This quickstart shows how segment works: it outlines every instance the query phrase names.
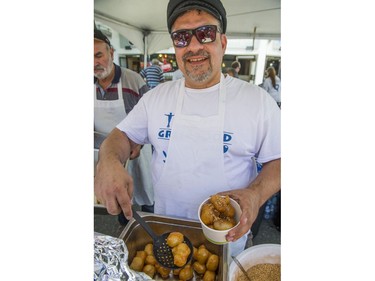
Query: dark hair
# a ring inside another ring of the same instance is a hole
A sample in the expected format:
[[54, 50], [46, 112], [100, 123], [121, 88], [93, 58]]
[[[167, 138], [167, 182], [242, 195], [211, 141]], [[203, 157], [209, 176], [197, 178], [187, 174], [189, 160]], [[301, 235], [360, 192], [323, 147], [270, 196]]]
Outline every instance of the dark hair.
[[235, 69], [235, 68], [240, 67], [241, 67], [241, 64], [237, 61], [233, 61], [231, 65], [231, 67]]
[[231, 67], [227, 67], [229, 68], [226, 68], [226, 73], [231, 76], [235, 76], [235, 69]]

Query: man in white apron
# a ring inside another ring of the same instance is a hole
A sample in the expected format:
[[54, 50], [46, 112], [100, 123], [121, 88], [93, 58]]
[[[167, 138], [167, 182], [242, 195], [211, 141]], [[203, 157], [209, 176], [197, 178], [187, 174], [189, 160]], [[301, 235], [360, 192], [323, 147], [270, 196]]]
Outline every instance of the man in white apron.
[[[96, 29], [94, 33], [94, 125], [95, 136], [102, 136], [106, 137], [115, 127], [129, 113], [145, 92], [147, 92], [148, 88], [140, 75], [135, 72], [128, 69], [122, 68], [113, 63], [113, 50], [107, 37], [100, 31]], [[133, 153], [136, 157], [139, 152], [139, 157], [129, 161], [127, 167], [129, 174], [133, 177], [135, 189], [133, 203], [142, 206], [143, 211], [153, 212], [154, 198], [151, 177], [150, 165], [152, 152], [150, 144], [145, 144], [140, 151], [141, 146], [137, 146]], [[128, 223], [123, 214], [119, 214], [119, 222], [123, 224]], [[94, 159], [96, 165], [97, 159]]]
[[[152, 161], [152, 175], [155, 197], [155, 213], [165, 215], [198, 220], [198, 208], [202, 201], [214, 194], [228, 195], [240, 204], [242, 212], [239, 225], [229, 232], [227, 238], [231, 255], [237, 255], [244, 249], [248, 234], [261, 206], [275, 193], [280, 190], [280, 110], [268, 93], [259, 87], [229, 76], [225, 77], [221, 72], [222, 59], [227, 45], [226, 28], [227, 23], [225, 10], [220, 0], [204, 0], [196, 1], [170, 0], [167, 9], [167, 24], [174, 45], [177, 62], [184, 75], [180, 80], [163, 83], [146, 94], [129, 114], [105, 140], [99, 152], [103, 160], [99, 162], [98, 176], [95, 180], [95, 195], [104, 201], [108, 212], [115, 214], [122, 210], [128, 218], [132, 216], [130, 197], [133, 186], [130, 176], [121, 171], [120, 167], [129, 156], [132, 148], [138, 144], [152, 143], [154, 150]], [[257, 175], [256, 160], [264, 165], [261, 172]]]

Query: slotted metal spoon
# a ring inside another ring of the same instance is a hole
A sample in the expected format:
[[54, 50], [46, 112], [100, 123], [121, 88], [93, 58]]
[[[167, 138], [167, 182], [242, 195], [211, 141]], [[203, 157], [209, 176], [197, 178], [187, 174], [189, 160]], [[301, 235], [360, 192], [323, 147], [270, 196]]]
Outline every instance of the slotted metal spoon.
[[[153, 239], [153, 252], [156, 259], [160, 265], [166, 268], [173, 269], [177, 269], [182, 268], [174, 265], [174, 258], [172, 253], [172, 249], [167, 243], [167, 238], [171, 232], [165, 233], [160, 236], [157, 236], [150, 227], [144, 219], [133, 209], [133, 216], [135, 220], [139, 223]], [[191, 252], [187, 260], [187, 264], [191, 260], [193, 253], [193, 246], [190, 240], [184, 235], [184, 239], [183, 243], [184, 243], [189, 247]]]

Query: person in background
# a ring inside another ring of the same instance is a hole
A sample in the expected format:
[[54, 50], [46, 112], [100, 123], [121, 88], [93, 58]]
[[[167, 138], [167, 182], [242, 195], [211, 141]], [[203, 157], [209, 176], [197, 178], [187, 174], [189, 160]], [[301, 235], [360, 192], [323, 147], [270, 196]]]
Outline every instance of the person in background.
[[[280, 190], [280, 167], [281, 163], [280, 138], [280, 110], [270, 96], [261, 87], [222, 74], [221, 66], [227, 43], [226, 31], [227, 27], [226, 11], [220, 0], [170, 0], [167, 7], [167, 24], [174, 46], [177, 62], [185, 78], [166, 82], [153, 89], [144, 96], [124, 120], [118, 124], [103, 143], [99, 152], [100, 156], [95, 179], [95, 195], [106, 203], [107, 211], [113, 215], [123, 211], [128, 218], [132, 217], [131, 200], [134, 186], [130, 175], [121, 168], [135, 146], [150, 143], [154, 146], [152, 165], [156, 214], [198, 220], [198, 207], [204, 200], [214, 194], [228, 195], [240, 204], [242, 212], [239, 224], [229, 232], [226, 238], [229, 243], [229, 255], [237, 255], [245, 248], [248, 235], [262, 205], [274, 194]], [[258, 175], [256, 161], [263, 165]]]
[[231, 68], [233, 68], [235, 70], [235, 74], [234, 77], [239, 78], [239, 72], [241, 68], [241, 65], [239, 61], [234, 61], [233, 63], [232, 61]]
[[[99, 29], [94, 29], [94, 133], [94, 137], [101, 138], [100, 142], [112, 131], [119, 122], [125, 118], [142, 97], [149, 89], [139, 74], [131, 70], [116, 65], [113, 61], [114, 50], [108, 38]], [[151, 157], [151, 145], [144, 145], [141, 150], [141, 144], [133, 147], [131, 156], [127, 166], [127, 171], [133, 178], [134, 184], [137, 188], [134, 193], [134, 204], [140, 205], [143, 211], [153, 212], [154, 197], [152, 184], [150, 167]], [[118, 217], [119, 222], [124, 225], [128, 221], [122, 212]], [[96, 143], [96, 147], [100, 147], [101, 143]], [[98, 200], [103, 204], [107, 202]], [[95, 165], [97, 160], [95, 158]]]
[[226, 74], [230, 76], [235, 77], [236, 73], [235, 69], [231, 67], [230, 67], [226, 69]]
[[159, 61], [157, 58], [153, 58], [155, 59], [152, 59], [152, 65], [140, 71], [140, 74], [142, 77], [146, 82], [149, 88], [151, 89], [155, 87], [160, 83], [164, 83], [164, 77], [163, 72], [160, 66], [159, 65]]
[[270, 95], [276, 102], [279, 107], [281, 108], [281, 82], [280, 78], [276, 75], [276, 71], [274, 67], [273, 68], [272, 66], [267, 68], [266, 73], [267, 74], [266, 78], [263, 83], [262, 86]]

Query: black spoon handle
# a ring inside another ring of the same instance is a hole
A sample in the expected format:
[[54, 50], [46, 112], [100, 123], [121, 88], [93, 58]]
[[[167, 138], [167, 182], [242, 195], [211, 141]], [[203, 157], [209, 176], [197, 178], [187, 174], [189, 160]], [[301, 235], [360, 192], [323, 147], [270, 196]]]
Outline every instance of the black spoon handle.
[[143, 218], [139, 216], [139, 215], [133, 207], [132, 212], [133, 210], [133, 216], [136, 221], [141, 224], [141, 225], [153, 239], [154, 241], [158, 239], [158, 238], [151, 228], [150, 227]]

